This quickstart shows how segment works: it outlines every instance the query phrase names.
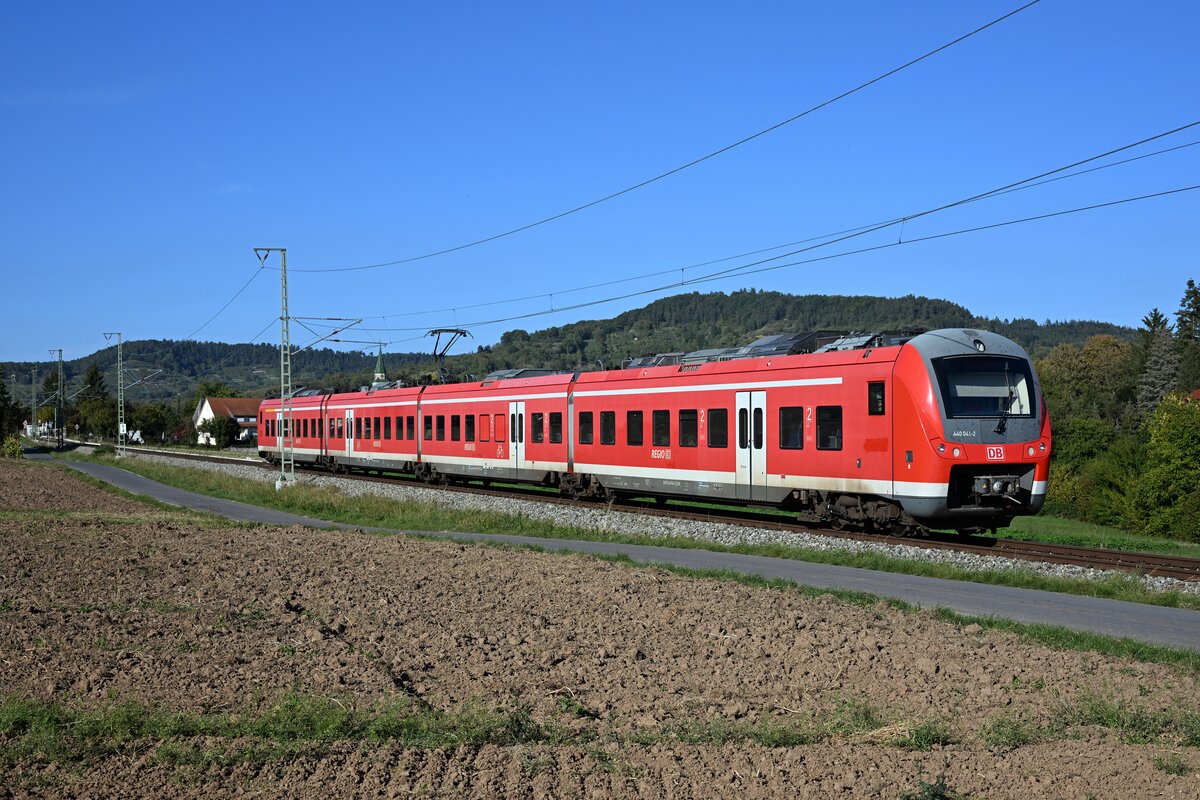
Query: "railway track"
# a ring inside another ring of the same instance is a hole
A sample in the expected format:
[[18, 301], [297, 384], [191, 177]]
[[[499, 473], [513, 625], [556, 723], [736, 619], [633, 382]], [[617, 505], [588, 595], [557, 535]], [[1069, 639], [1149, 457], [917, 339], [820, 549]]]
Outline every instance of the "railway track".
[[[926, 549], [938, 549], [1037, 562], [1068, 565], [1100, 570], [1130, 572], [1156, 577], [1166, 577], [1186, 581], [1200, 581], [1200, 559], [989, 537], [932, 534], [928, 537], [900, 537], [815, 528], [753, 511], [728, 509], [668, 507], [632, 500], [609, 504], [612, 511], [702, 522], [730, 524], [869, 542], [895, 544]], [[505, 487], [501, 488], [464, 485], [441, 486], [445, 491], [505, 497], [578, 507], [581, 501], [561, 498], [536, 489]], [[137, 447], [126, 447], [130, 451], [188, 460], [253, 466], [264, 469], [275, 469], [256, 458], [207, 455]], [[400, 475], [386, 477], [349, 473], [340, 477], [393, 484], [398, 483], [427, 487], [427, 483]]]

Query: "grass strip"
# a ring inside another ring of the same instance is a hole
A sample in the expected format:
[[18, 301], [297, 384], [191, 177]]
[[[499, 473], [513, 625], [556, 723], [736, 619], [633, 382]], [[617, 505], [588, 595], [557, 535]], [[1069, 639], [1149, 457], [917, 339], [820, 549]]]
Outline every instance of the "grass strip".
[[346, 524], [431, 532], [466, 531], [545, 538], [576, 539], [736, 553], [868, 569], [903, 574], [1039, 590], [1162, 606], [1200, 610], [1200, 596], [1176, 591], [1157, 592], [1146, 588], [1136, 575], [1115, 574], [1099, 580], [1060, 578], [1025, 569], [972, 571], [952, 565], [904, 559], [873, 552], [866, 553], [775, 545], [724, 545], [683, 537], [636, 536], [557, 525], [526, 517], [474, 510], [453, 510], [429, 503], [401, 502], [370, 494], [350, 496], [332, 488], [300, 484], [278, 493], [270, 483], [242, 479], [209, 470], [149, 463], [128, 458], [119, 462], [102, 457], [98, 460], [167, 484], [208, 495]]

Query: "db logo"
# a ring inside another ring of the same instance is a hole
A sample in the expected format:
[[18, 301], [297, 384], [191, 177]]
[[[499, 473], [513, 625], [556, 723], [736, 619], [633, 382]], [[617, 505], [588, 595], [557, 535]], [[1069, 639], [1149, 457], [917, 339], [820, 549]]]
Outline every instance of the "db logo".
[[1004, 460], [1005, 455], [1003, 446], [988, 446], [986, 449], [986, 458], [990, 461], [997, 461]]

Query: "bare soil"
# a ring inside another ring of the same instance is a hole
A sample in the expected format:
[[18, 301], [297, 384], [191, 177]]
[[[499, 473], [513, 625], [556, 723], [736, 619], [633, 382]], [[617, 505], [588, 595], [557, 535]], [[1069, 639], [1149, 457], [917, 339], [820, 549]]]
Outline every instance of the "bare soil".
[[[406, 748], [392, 742], [337, 742], [296, 758], [196, 768], [170, 766], [153, 757], [159, 742], [80, 764], [0, 763], [0, 796], [361, 797], [896, 797], [940, 773], [958, 794], [985, 798], [1200, 797], [1200, 752], [1165, 742], [1127, 745], [1110, 729], [1075, 729], [1068, 739], [990, 751], [980, 731], [998, 715], [1044, 724], [1061, 705], [1098, 695], [1149, 711], [1195, 706], [1199, 679], [1171, 668], [1026, 644], [1018, 636], [940, 622], [931, 614], [850, 605], [835, 599], [691, 578], [582, 557], [300, 528], [215, 526], [115, 497], [51, 466], [0, 461], [0, 695], [49, 699], [73, 707], [105, 707], [126, 699], [178, 711], [251, 713], [269, 707], [290, 691], [333, 698], [356, 707], [374, 707], [408, 695], [448, 712], [475, 703], [529, 705], [536, 721], [596, 737], [590, 745]], [[667, 734], [686, 725], [834, 718], [848, 707], [873, 709], [885, 733], [936, 719], [960, 740], [925, 752], [903, 749], [868, 731], [812, 746], [768, 747], [750, 742], [684, 745]], [[1154, 766], [1166, 757], [1193, 769], [1179, 777]]]

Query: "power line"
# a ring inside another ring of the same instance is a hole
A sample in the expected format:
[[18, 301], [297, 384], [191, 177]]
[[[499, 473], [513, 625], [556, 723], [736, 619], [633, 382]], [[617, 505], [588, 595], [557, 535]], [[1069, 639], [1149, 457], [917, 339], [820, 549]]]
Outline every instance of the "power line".
[[[436, 310], [363, 318], [385, 320], [405, 316], [414, 316], [506, 304], [623, 283], [680, 272], [681, 280], [648, 291], [660, 291], [666, 288], [687, 286], [692, 281], [682, 276], [685, 271], [810, 242], [820, 242], [814, 245], [734, 267], [717, 274], [728, 274], [732, 277], [753, 267], [867, 234], [946, 210], [1025, 189], [1032, 188], [1191, 147], [1200, 144], [1200, 140], [1065, 174], [1061, 173], [1178, 133], [1200, 125], [1198, 120], [1012, 183], [927, 210], [879, 222], [812, 237], [785, 244], [690, 265], [548, 293]], [[533, 316], [590, 306], [590, 302], [536, 312]], [[518, 315], [475, 324], [489, 324], [526, 319], [531, 315]], [[378, 332], [384, 330], [413, 331], [425, 328], [394, 328], [390, 326], [386, 329], [375, 327], [361, 327], [363, 331]], [[640, 294], [636, 292], [611, 298], [622, 299]], [[610, 302], [604, 299], [596, 302]]]
[[379, 263], [348, 267], [292, 269], [293, 272], [338, 272], [367, 270], [415, 262], [464, 250], [532, 229], [588, 209], [659, 181], [716, 157], [799, 120], [819, 110], [835, 103], [909, 68], [982, 32], [1039, 3], [1041, 0], [1031, 1], [963, 35], [907, 62], [784, 120], [693, 160], [635, 184], [597, 199], [528, 224], [466, 243], [419, 255]]
[[[972, 233], [1105, 208], [1193, 191], [1200, 188], [1199, 184], [1159, 192], [1043, 214], [904, 240], [900, 240], [863, 248], [791, 262], [771, 265], [736, 273], [723, 271], [683, 281], [554, 309], [547, 309], [509, 317], [465, 323], [465, 327], [481, 327], [531, 318], [589, 307], [678, 288], [807, 264]], [[425, 338], [418, 336], [384, 342], [388, 345]], [[398, 330], [414, 331], [422, 328], [407, 328]]]

